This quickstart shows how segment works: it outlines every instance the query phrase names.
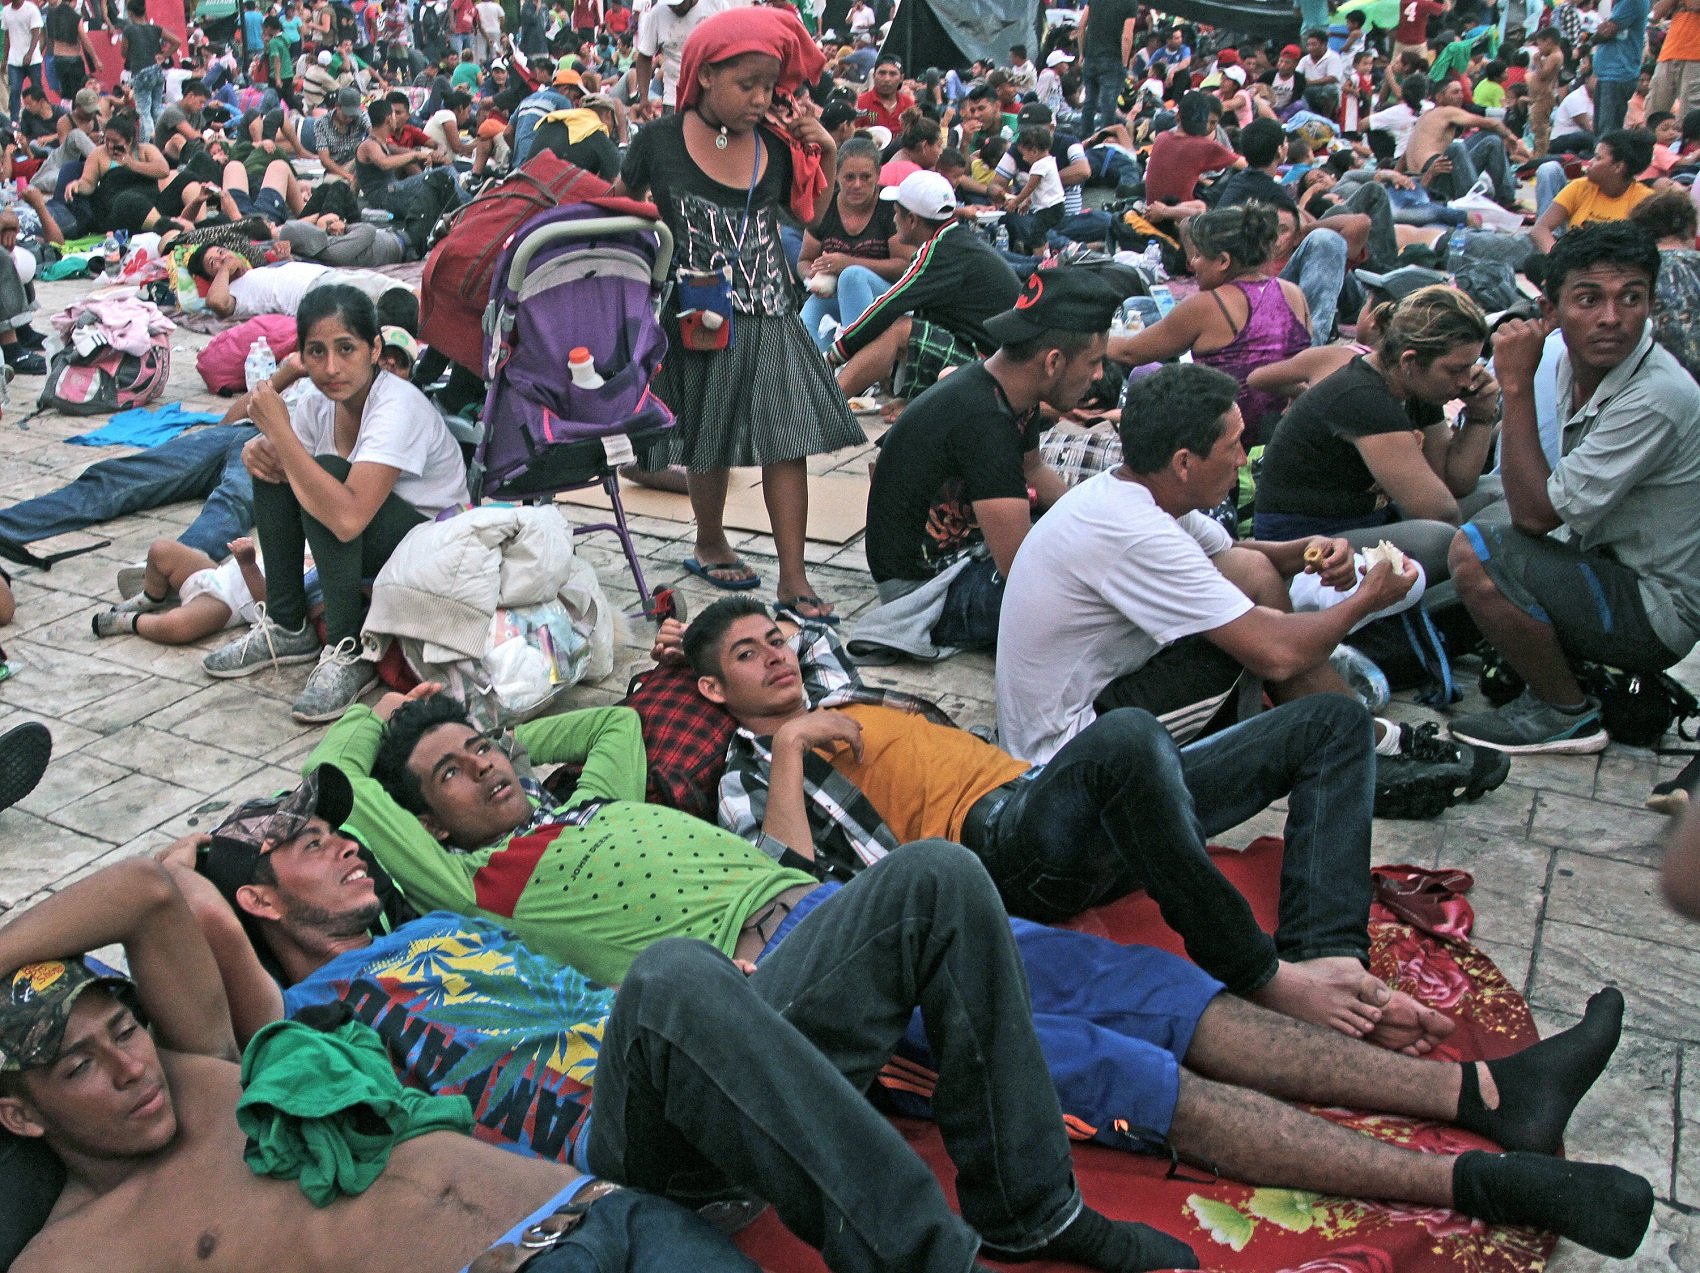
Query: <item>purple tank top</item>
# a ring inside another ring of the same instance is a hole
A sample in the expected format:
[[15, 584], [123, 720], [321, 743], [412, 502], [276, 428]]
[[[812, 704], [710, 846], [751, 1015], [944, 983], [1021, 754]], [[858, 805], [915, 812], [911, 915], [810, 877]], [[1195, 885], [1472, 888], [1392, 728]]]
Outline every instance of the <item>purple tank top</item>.
[[1248, 298], [1249, 317], [1232, 342], [1214, 351], [1193, 353], [1194, 362], [1228, 373], [1242, 386], [1237, 399], [1245, 425], [1245, 444], [1248, 448], [1264, 441], [1287, 400], [1281, 395], [1246, 387], [1251, 370], [1287, 359], [1310, 345], [1310, 334], [1292, 310], [1277, 279], [1249, 281], [1237, 280], [1233, 284]]

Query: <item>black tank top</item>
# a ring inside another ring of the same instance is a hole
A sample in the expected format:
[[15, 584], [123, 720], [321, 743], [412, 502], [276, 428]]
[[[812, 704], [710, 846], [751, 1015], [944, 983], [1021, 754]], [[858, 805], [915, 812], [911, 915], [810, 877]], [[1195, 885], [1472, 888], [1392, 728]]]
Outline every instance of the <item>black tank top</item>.
[[896, 232], [894, 203], [881, 199], [877, 202], [873, 214], [864, 228], [853, 235], [845, 229], [835, 196], [824, 217], [817, 233], [824, 252], [835, 252], [865, 259], [885, 260], [890, 258], [889, 240]]

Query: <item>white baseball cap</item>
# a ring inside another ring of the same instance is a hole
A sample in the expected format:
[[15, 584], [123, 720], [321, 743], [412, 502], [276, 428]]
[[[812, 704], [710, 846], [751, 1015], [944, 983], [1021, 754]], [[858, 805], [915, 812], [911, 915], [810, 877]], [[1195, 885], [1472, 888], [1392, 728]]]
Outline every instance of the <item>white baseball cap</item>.
[[896, 202], [913, 214], [927, 220], [942, 220], [954, 215], [957, 205], [954, 188], [946, 178], [931, 170], [921, 170], [909, 174], [896, 187], [888, 187], [881, 191], [881, 199]]
[[1061, 48], [1052, 51], [1046, 60], [1046, 67], [1052, 67], [1066, 63], [1073, 63], [1074, 57]]

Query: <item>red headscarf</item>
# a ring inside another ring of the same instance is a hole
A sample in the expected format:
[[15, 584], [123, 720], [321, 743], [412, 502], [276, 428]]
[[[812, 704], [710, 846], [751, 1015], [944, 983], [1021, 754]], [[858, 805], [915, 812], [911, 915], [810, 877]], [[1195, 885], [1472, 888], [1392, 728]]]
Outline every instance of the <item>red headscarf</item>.
[[[695, 105], [701, 94], [699, 75], [702, 68], [747, 54], [760, 53], [779, 58], [780, 71], [775, 94], [792, 95], [801, 85], [818, 80], [826, 60], [796, 15], [790, 8], [747, 7], [723, 11], [704, 20], [689, 35], [682, 51], [676, 106], [681, 113]], [[767, 120], [791, 150], [793, 177], [789, 206], [803, 222], [813, 221], [816, 199], [827, 190], [819, 146], [798, 143], [777, 116], [770, 114]]]

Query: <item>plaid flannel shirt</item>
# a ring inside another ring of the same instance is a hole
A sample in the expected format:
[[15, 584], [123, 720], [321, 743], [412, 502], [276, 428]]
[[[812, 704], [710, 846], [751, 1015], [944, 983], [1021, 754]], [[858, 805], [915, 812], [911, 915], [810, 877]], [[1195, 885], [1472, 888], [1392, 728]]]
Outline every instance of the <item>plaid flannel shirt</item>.
[[[804, 793], [817, 856], [811, 863], [763, 831], [773, 756], [771, 737], [760, 737], [740, 726], [728, 746], [726, 771], [720, 786], [719, 823], [786, 865], [808, 870], [824, 878], [848, 879], [900, 845], [868, 798], [824, 757], [812, 751], [804, 757]], [[900, 691], [865, 686], [831, 626], [803, 620], [795, 639], [806, 697], [811, 711], [855, 704], [881, 705], [919, 714], [935, 723], [954, 726], [954, 721], [928, 700]]]

